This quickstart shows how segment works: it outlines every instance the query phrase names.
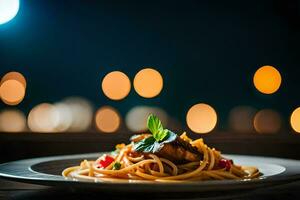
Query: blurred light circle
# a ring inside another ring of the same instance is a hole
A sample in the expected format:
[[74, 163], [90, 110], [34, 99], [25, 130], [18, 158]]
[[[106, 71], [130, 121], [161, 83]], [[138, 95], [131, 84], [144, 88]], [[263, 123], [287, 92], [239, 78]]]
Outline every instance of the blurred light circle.
[[135, 75], [134, 82], [134, 88], [137, 93], [141, 96], [147, 98], [152, 98], [158, 95], [161, 91], [163, 87], [163, 79], [161, 75], [157, 70], [149, 68], [146, 68], [141, 70]]
[[25, 130], [26, 128], [26, 118], [24, 114], [21, 111], [13, 109], [9, 110], [4, 110], [0, 112], [0, 131], [7, 132], [21, 132]]
[[254, 118], [254, 126], [255, 130], [259, 133], [264, 133], [269, 134], [278, 132], [280, 130], [282, 122], [279, 113], [273, 110], [269, 109], [264, 109], [258, 112], [257, 112]]
[[102, 89], [105, 95], [109, 98], [113, 100], [120, 100], [126, 97], [129, 93], [131, 88], [131, 84], [129, 79], [127, 75], [122, 72], [118, 71], [114, 71], [107, 74], [102, 81]]
[[68, 106], [71, 113], [72, 122], [68, 130], [70, 131], [79, 132], [87, 130], [90, 126], [92, 122], [93, 118], [93, 108], [90, 102], [87, 100], [81, 97], [69, 97], [62, 101], [62, 103], [66, 104]]
[[116, 109], [113, 108], [109, 106], [104, 106], [97, 111], [96, 114], [95, 118], [96, 126], [100, 131], [107, 133], [112, 133], [117, 131], [120, 125], [121, 121], [120, 115], [119, 114]]
[[137, 106], [133, 108], [126, 114], [125, 121], [127, 128], [133, 132], [138, 132], [147, 130], [147, 119], [150, 114], [154, 114], [155, 115], [161, 120], [164, 127], [167, 127], [168, 123], [168, 116], [166, 112], [162, 109], [157, 107], [143, 106]]
[[20, 73], [19, 72], [11, 71], [13, 72], [9, 72], [4, 75], [1, 80], [1, 84], [8, 80], [15, 80], [21, 83], [22, 83], [23, 87], [24, 85], [25, 90], [27, 85], [25, 77]]
[[0, 25], [5, 23], [9, 21], [15, 17], [19, 10], [19, 0], [0, 0]]
[[216, 112], [210, 105], [202, 103], [200, 103], [191, 107], [188, 112], [186, 118], [187, 124], [189, 128], [193, 131], [197, 133], [207, 133], [213, 130], [216, 125], [217, 121], [217, 114]]
[[23, 84], [18, 81], [14, 80], [7, 80], [2, 83], [0, 87], [0, 95], [3, 102], [9, 105], [16, 105], [20, 103], [24, 98], [25, 94], [25, 88]]
[[43, 103], [34, 107], [30, 112], [28, 116], [28, 127], [34, 132], [55, 132], [55, 129], [57, 126], [59, 118], [59, 114], [55, 108], [55, 106], [51, 104], [47, 103]]
[[295, 109], [291, 115], [290, 120], [291, 127], [294, 128], [292, 129], [298, 133], [300, 133], [300, 107], [299, 107]]
[[279, 88], [281, 84], [282, 79], [281, 78], [280, 72], [275, 68], [271, 66], [263, 66], [256, 71], [254, 75], [253, 81], [256, 88], [258, 90], [262, 93], [267, 94], [271, 94], [277, 91]]
[[72, 113], [71, 109], [67, 104], [63, 103], [58, 103], [54, 104], [55, 109], [58, 114], [58, 122], [55, 128], [55, 131], [59, 132], [63, 132], [68, 130], [71, 126], [72, 122]]
[[253, 132], [254, 130], [253, 121], [256, 111], [254, 108], [247, 106], [239, 106], [234, 108], [230, 111], [229, 118], [229, 122], [230, 128], [234, 130], [234, 131], [247, 133], [249, 132]]

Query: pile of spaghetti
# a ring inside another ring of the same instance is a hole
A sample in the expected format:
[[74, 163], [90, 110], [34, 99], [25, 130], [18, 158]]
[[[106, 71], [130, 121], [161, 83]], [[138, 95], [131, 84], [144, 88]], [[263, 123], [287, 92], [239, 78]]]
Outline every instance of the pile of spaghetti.
[[131, 138], [131, 143], [127, 145], [123, 144], [118, 144], [115, 151], [110, 154], [105, 154], [94, 161], [89, 161], [85, 160], [81, 162], [80, 166], [70, 167], [66, 169], [62, 173], [64, 177], [87, 181], [102, 181], [125, 180], [146, 180], [166, 182], [173, 181], [191, 181], [212, 180], [235, 179], [251, 179], [259, 177], [260, 173], [256, 167], [238, 166], [232, 160], [222, 157], [221, 153], [213, 148], [208, 147], [203, 141], [203, 139], [192, 140], [184, 133], [179, 136], [171, 131], [163, 128], [159, 119], [153, 115], [148, 116], [148, 129], [153, 134], [143, 134], [137, 135]]

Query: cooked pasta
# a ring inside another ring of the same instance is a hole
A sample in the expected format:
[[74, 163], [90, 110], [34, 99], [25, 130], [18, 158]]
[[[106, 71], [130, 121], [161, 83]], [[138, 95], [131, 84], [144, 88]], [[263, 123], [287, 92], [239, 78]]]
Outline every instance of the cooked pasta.
[[151, 181], [164, 182], [216, 180], [233, 179], [252, 179], [260, 176], [260, 172], [256, 167], [240, 166], [236, 164], [231, 160], [224, 158], [219, 151], [209, 147], [204, 143], [202, 139], [191, 140], [184, 132], [181, 136], [174, 136], [177, 138], [169, 142], [165, 139], [165, 143], [159, 142], [155, 145], [162, 145], [158, 149], [149, 151], [146, 147], [141, 151], [137, 146], [138, 142], [150, 140], [151, 134], [145, 134], [139, 135], [132, 139], [131, 143], [127, 145], [123, 144], [118, 144], [114, 153], [103, 155], [94, 161], [89, 161], [85, 160], [78, 166], [68, 168], [63, 171], [62, 175], [67, 178], [72, 178], [77, 180], [90, 181], [113, 181], [117, 180], [122, 181]]

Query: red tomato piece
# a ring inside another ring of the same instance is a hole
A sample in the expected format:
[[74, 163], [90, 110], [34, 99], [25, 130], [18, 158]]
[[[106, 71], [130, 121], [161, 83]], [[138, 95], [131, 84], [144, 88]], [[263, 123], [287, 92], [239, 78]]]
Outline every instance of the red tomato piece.
[[226, 168], [226, 170], [230, 170], [231, 166], [233, 163], [233, 161], [231, 160], [222, 158], [222, 160], [221, 158], [218, 164], [219, 167], [222, 168]]
[[97, 168], [106, 168], [108, 166], [113, 162], [114, 162], [114, 158], [110, 156], [106, 155], [104, 157], [99, 160], [97, 164]]

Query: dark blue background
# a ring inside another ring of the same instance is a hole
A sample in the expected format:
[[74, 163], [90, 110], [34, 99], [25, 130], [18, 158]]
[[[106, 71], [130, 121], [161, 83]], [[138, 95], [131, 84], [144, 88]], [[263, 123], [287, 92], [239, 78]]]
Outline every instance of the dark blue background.
[[[299, 47], [300, 41], [300, 1], [271, 0], [267, 1], [169, 1], [75, 0], [64, 1], [42, 0], [22, 0], [19, 14], [10, 22], [0, 26], [0, 75], [13, 70], [22, 72], [26, 76], [28, 85], [25, 100], [17, 107], [27, 112], [37, 103], [58, 101], [67, 96], [77, 95], [86, 97], [93, 102], [96, 107], [106, 104], [114, 106], [124, 115], [132, 106], [145, 104], [161, 106], [170, 114], [184, 121], [185, 115], [189, 107], [198, 102], [206, 102], [213, 106], [219, 114], [221, 128], [225, 126], [229, 110], [238, 105], [249, 105], [259, 108], [272, 108], [278, 110], [288, 122], [288, 117], [294, 108], [300, 105], [300, 69]], [[133, 80], [134, 75], [145, 66], [150, 66], [159, 70], [164, 78], [164, 88], [159, 97], [152, 99], [145, 99], [137, 95], [133, 89], [125, 100], [116, 102], [108, 100], [101, 91], [101, 80], [105, 74], [113, 70], [122, 70]], [[262, 95], [253, 87], [252, 78], [255, 70], [263, 65], [274, 65], [281, 73], [283, 80], [280, 90], [272, 95]], [[2, 103], [1, 108], [7, 107]]]

